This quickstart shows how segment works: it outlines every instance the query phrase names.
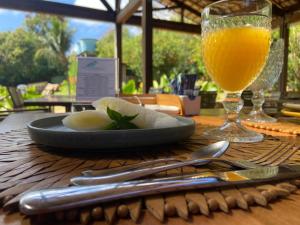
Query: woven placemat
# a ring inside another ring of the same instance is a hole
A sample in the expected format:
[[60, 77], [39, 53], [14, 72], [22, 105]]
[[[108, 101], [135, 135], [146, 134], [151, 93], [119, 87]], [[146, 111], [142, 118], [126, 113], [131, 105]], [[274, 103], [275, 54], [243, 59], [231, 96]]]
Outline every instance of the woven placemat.
[[[274, 123], [257, 123], [245, 121], [242, 121], [242, 124], [246, 126], [251, 129], [255, 130], [259, 132], [266, 133], [270, 135], [271, 134], [275, 136], [295, 136], [300, 135], [300, 125], [298, 124], [293, 123], [284, 121], [278, 121]], [[204, 124], [202, 125], [218, 126], [222, 125], [224, 121], [222, 118], [220, 118], [209, 116], [202, 116], [197, 119], [199, 123]], [[274, 132], [272, 133], [269, 132]]]
[[[95, 151], [75, 151], [59, 149], [54, 149], [36, 144], [31, 141], [25, 129], [7, 133], [0, 136], [0, 197], [4, 210], [10, 212], [18, 209], [17, 205], [21, 195], [25, 192], [53, 187], [64, 187], [69, 185], [70, 178], [80, 175], [82, 171], [89, 169], [102, 169], [120, 166], [158, 158], [173, 156], [181, 158], [211, 141], [201, 138], [201, 130], [203, 126], [200, 124], [195, 135], [185, 142], [171, 145], [150, 147], [141, 149], [131, 149], [129, 154], [125, 152], [96, 153]], [[164, 221], [167, 216], [178, 216], [182, 219], [187, 220], [191, 214], [198, 214], [209, 215], [211, 211], [220, 210], [225, 213], [236, 207], [248, 210], [250, 205], [256, 205], [265, 206], [274, 199], [284, 197], [297, 190], [300, 181], [295, 181], [273, 184], [263, 184], [241, 188], [237, 187], [204, 191], [183, 192], [152, 196], [97, 205], [85, 208], [66, 211], [40, 217], [35, 217], [31, 219], [46, 220], [49, 215], [51, 220], [63, 221], [68, 220], [80, 220], [84, 225], [92, 220], [105, 220], [109, 223], [113, 223], [118, 218], [130, 218], [136, 222], [140, 220], [143, 211], [147, 210], [160, 221]], [[268, 136], [263, 142], [248, 144], [231, 144], [230, 148], [223, 157], [231, 159], [248, 159], [275, 148], [283, 143], [280, 139]], [[187, 174], [212, 170], [225, 170], [223, 166], [215, 164], [205, 167], [186, 167], [165, 172], [156, 175], [157, 177]], [[300, 158], [300, 152], [296, 152], [288, 163], [297, 163]]]

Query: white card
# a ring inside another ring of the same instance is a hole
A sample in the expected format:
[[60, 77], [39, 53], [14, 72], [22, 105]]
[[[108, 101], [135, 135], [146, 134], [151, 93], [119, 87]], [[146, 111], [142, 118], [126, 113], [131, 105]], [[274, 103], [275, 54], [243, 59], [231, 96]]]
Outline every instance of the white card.
[[93, 101], [98, 99], [102, 97], [111, 96], [115, 96], [116, 92], [116, 73], [117, 59], [104, 59], [93, 57], [78, 57], [78, 72], [76, 94], [76, 99], [80, 101], [81, 100], [87, 101], [88, 100]]

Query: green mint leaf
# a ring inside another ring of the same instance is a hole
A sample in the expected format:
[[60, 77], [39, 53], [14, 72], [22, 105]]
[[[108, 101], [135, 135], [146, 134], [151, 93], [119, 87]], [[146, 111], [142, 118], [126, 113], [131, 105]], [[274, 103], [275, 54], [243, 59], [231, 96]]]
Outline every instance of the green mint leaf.
[[107, 107], [107, 114], [111, 120], [113, 120], [114, 121], [105, 128], [107, 130], [112, 130], [129, 129], [138, 129], [138, 127], [134, 124], [130, 122], [131, 120], [135, 119], [138, 115], [138, 114], [131, 116], [123, 116], [118, 112]]
[[119, 123], [120, 129], [138, 129], [138, 127], [134, 124], [130, 122], [126, 122], [124, 121], [121, 123]]
[[117, 121], [121, 121], [122, 119], [122, 115], [118, 112], [109, 108], [108, 106], [107, 108], [107, 113], [111, 120]]
[[118, 130], [119, 128], [118, 123], [116, 122], [112, 122], [112, 123], [105, 127], [104, 130]]
[[127, 129], [138, 129], [138, 128], [135, 124], [128, 122], [127, 125]]
[[124, 116], [123, 115], [122, 120], [124, 120], [128, 122], [134, 119], [139, 115], [137, 113], [136, 115], [130, 116]]

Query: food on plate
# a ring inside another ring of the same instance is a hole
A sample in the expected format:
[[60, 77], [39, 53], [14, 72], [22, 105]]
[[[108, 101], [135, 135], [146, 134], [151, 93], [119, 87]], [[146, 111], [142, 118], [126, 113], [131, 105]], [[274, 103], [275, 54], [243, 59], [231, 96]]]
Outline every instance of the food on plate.
[[97, 110], [106, 113], [108, 108], [112, 110], [117, 112], [123, 116], [128, 116], [130, 117], [135, 116], [130, 122], [134, 124], [139, 128], [162, 128], [178, 126], [180, 122], [176, 118], [163, 113], [154, 111], [143, 107], [139, 105], [131, 103], [122, 99], [113, 97], [105, 97], [96, 101], [92, 104]]
[[174, 127], [179, 125], [179, 121], [175, 118], [166, 114], [158, 112], [153, 110], [147, 109], [141, 106], [128, 102], [119, 98], [106, 97], [93, 102], [93, 106], [97, 109], [73, 113], [63, 119], [63, 124], [67, 127], [74, 130], [85, 131], [108, 130], [132, 129], [155, 128], [161, 128]]
[[62, 120], [63, 125], [67, 127], [75, 130], [90, 131], [99, 130], [104, 129], [112, 123], [112, 121], [108, 116], [107, 114], [101, 111], [91, 110], [87, 110], [85, 111], [77, 112], [73, 113], [66, 117]]

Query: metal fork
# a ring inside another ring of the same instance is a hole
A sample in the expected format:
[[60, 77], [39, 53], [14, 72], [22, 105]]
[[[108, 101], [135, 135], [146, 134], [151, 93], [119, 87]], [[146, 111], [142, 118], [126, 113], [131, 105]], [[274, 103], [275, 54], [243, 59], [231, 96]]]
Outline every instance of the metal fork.
[[[299, 148], [293, 144], [282, 143], [274, 149], [272, 149], [260, 155], [255, 157], [248, 160], [238, 160], [215, 158], [207, 158], [199, 160], [194, 160], [196, 163], [188, 165], [197, 165], [203, 161], [207, 161], [208, 159], [212, 162], [221, 162], [233, 166], [246, 169], [269, 165], [270, 166], [275, 166], [279, 165], [288, 160], [291, 156], [295, 154]], [[146, 176], [171, 169], [175, 169], [183, 166], [181, 161], [180, 163], [174, 163], [161, 166], [144, 168], [129, 170], [113, 174], [102, 176], [96, 176], [86, 177], [88, 176], [75, 177], [71, 179], [71, 182], [76, 185], [93, 185], [98, 184], [120, 182], [140, 178]]]

